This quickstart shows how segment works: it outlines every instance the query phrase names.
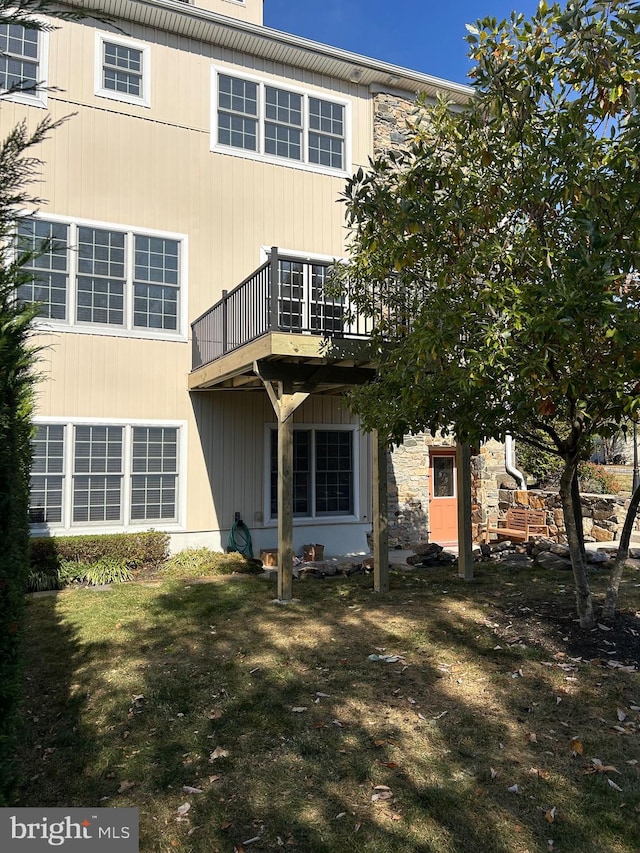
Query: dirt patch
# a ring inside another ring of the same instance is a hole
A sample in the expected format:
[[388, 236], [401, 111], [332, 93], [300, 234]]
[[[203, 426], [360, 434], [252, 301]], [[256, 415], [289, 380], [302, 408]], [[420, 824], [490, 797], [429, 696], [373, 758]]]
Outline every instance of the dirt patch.
[[640, 613], [629, 610], [622, 610], [617, 613], [614, 622], [609, 625], [599, 622], [589, 631], [582, 630], [576, 617], [575, 603], [572, 594], [567, 594], [564, 600], [543, 600], [530, 604], [512, 604], [502, 607], [497, 604], [493, 615], [498, 626], [496, 633], [510, 645], [520, 642], [547, 650], [550, 655], [566, 654], [574, 658], [579, 658], [613, 668], [618, 664], [640, 668]]

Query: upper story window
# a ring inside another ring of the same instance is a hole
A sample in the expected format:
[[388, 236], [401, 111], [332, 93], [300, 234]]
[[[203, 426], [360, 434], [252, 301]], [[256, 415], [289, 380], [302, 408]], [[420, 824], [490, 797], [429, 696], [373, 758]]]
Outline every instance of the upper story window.
[[46, 106], [46, 95], [43, 88], [45, 74], [47, 39], [48, 33], [18, 24], [0, 24], [0, 92], [7, 93], [6, 97], [23, 103], [41, 106]]
[[33, 216], [19, 221], [17, 238], [19, 251], [34, 251], [38, 254], [25, 268], [34, 274], [33, 280], [19, 288], [19, 297], [25, 301], [41, 303], [40, 316], [74, 331], [125, 334], [147, 337], [173, 338], [184, 333], [185, 318], [183, 272], [184, 238], [174, 235], [138, 232], [130, 229], [41, 218]]
[[348, 102], [322, 98], [300, 90], [276, 86], [261, 80], [233, 75], [214, 69], [213, 87], [215, 100], [212, 141], [212, 149], [275, 162], [284, 162], [317, 171], [344, 172], [348, 170]]
[[96, 49], [95, 92], [99, 96], [150, 107], [150, 50], [148, 45], [128, 39], [96, 33]]

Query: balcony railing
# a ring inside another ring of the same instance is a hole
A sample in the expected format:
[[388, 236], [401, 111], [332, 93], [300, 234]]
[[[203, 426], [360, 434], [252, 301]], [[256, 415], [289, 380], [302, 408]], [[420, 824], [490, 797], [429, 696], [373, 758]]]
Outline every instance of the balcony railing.
[[360, 317], [350, 312], [349, 293], [336, 297], [326, 294], [329, 266], [281, 255], [274, 246], [269, 260], [231, 291], [222, 290], [222, 298], [192, 323], [192, 368], [197, 369], [270, 332], [284, 332], [315, 335], [331, 338], [367, 338], [371, 332], [374, 321], [370, 318]]

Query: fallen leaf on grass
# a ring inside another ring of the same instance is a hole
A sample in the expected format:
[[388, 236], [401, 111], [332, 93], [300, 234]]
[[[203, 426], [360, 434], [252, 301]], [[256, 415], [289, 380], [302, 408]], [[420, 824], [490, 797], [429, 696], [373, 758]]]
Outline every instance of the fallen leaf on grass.
[[187, 802], [179, 806], [177, 810], [177, 814], [182, 817], [183, 816], [184, 816], [190, 811], [191, 807], [190, 803]]
[[199, 794], [203, 792], [202, 789], [186, 785], [184, 785], [182, 789], [183, 792], [189, 794]]
[[617, 708], [616, 712], [619, 722], [623, 722], [626, 718], [627, 716], [625, 712], [621, 708]]
[[497, 776], [498, 775], [496, 770], [492, 767], [490, 767], [490, 777], [492, 780], [496, 778]]
[[346, 816], [346, 812], [339, 812], [335, 817], [336, 820], [341, 819]]
[[391, 790], [388, 786], [383, 785], [379, 785], [374, 788], [374, 793], [371, 798], [372, 802], [384, 801], [392, 798], [393, 794]]
[[607, 777], [607, 782], [611, 788], [612, 787], [615, 790], [621, 792], [622, 788], [615, 783], [614, 781]]
[[531, 732], [527, 734], [527, 741], [530, 743], [537, 743], [537, 737], [535, 733]]
[[120, 781], [120, 785], [118, 789], [118, 793], [123, 793], [130, 789], [134, 787], [136, 783], [128, 780]]
[[223, 758], [229, 756], [229, 751], [221, 747], [216, 747], [214, 751], [210, 755], [209, 761], [212, 762], [220, 758]]
[[574, 736], [570, 741], [570, 747], [574, 755], [582, 755], [584, 751], [584, 747], [580, 739]]
[[294, 713], [302, 713], [304, 712], [308, 709], [305, 707], [299, 706], [301, 707], [294, 707], [290, 710]]
[[598, 773], [612, 772], [619, 773], [619, 772], [614, 766], [608, 765], [604, 765], [600, 759], [596, 758], [591, 758], [592, 765], [586, 768], [584, 772], [586, 774], [597, 772]]
[[555, 806], [550, 809], [546, 811], [544, 816], [546, 821], [550, 824], [554, 822], [557, 813], [557, 809]]
[[516, 794], [520, 794], [521, 793], [521, 789], [519, 785], [515, 784], [507, 788], [508, 792]]

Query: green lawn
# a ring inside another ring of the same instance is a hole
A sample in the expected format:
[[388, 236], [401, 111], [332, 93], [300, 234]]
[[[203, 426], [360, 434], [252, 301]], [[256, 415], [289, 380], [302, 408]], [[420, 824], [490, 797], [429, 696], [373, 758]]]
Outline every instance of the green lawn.
[[[591, 639], [603, 650], [596, 658], [574, 660], [573, 598], [569, 575], [482, 564], [473, 583], [460, 582], [450, 570], [393, 573], [391, 594], [376, 596], [369, 577], [296, 583], [294, 590], [300, 601], [286, 607], [273, 604], [275, 586], [255, 578], [186, 584], [172, 579], [157, 587], [126, 583], [106, 591], [70, 589], [53, 596], [31, 597], [28, 605], [26, 686], [17, 806], [137, 806], [141, 813], [141, 851], [341, 853], [423, 853], [527, 853], [552, 850], [561, 853], [636, 853], [640, 848], [640, 795], [638, 735], [640, 688], [637, 671], [618, 666], [614, 633], [596, 629]], [[627, 647], [640, 636], [640, 572], [628, 573], [623, 599]], [[402, 656], [397, 662], [370, 661], [370, 654]], [[598, 595], [603, 590], [603, 577], [593, 579]], [[596, 760], [613, 769], [596, 771]], [[552, 603], [559, 619], [547, 616]]]

